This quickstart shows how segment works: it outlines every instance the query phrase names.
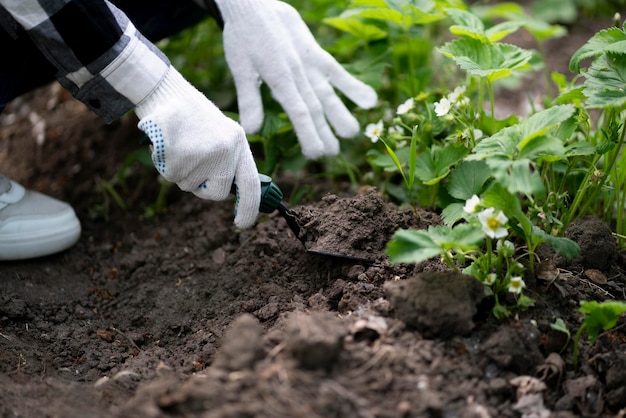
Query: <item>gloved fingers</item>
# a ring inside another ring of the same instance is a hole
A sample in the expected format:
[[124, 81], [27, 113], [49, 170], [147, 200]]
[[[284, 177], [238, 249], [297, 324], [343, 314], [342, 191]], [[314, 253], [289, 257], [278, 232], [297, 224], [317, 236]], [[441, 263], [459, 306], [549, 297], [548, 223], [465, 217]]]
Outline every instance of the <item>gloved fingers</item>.
[[235, 209], [235, 216], [234, 223], [240, 228], [247, 228], [253, 226], [259, 214], [261, 195], [261, 189], [258, 171], [249, 147], [242, 151], [242, 156], [235, 175], [235, 182], [237, 193], [237, 197]]
[[337, 135], [343, 138], [354, 138], [360, 131], [360, 127], [359, 123], [338, 96], [328, 81], [324, 79], [322, 75], [317, 72], [311, 72], [310, 76], [312, 83], [315, 87], [317, 96], [322, 104], [325, 115]]
[[229, 65], [236, 86], [237, 94], [239, 117], [239, 122], [242, 126], [247, 134], [254, 134], [259, 132], [262, 126], [264, 118], [264, 112], [260, 87], [261, 83], [259, 76], [255, 69], [250, 65], [248, 60], [239, 58], [237, 64]]
[[[299, 87], [309, 86], [306, 80], [301, 82], [284, 80], [283, 81], [269, 86], [275, 99], [280, 103], [291, 121], [299, 141], [304, 156], [310, 159], [316, 159], [323, 156], [336, 155], [339, 149], [338, 142], [324, 118], [323, 110], [319, 101], [312, 90], [302, 91]], [[318, 109], [310, 109], [313, 104]], [[306, 98], [302, 96], [302, 93], [308, 94]]]
[[351, 74], [329, 54], [324, 52], [325, 58], [320, 60], [320, 72], [327, 75], [330, 83], [343, 93], [353, 102], [358, 106], [364, 109], [368, 109], [373, 108], [376, 104], [378, 99], [376, 91], [370, 86], [359, 80]]
[[289, 28], [292, 34], [291, 39], [295, 44], [296, 49], [300, 55], [304, 57], [305, 65], [317, 68], [321, 74], [326, 74], [331, 84], [345, 94], [349, 99], [360, 107], [366, 109], [373, 108], [376, 104], [378, 99], [377, 94], [373, 88], [357, 79], [345, 69], [342, 65], [337, 62], [333, 56], [322, 48], [317, 42], [299, 13], [291, 6], [283, 2], [276, 2], [276, 9], [285, 26]]

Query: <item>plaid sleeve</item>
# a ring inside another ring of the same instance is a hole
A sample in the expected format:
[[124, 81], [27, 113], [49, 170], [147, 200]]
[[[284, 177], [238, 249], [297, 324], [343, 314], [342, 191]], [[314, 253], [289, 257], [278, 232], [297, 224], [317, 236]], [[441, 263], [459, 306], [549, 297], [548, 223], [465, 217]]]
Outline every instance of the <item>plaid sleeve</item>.
[[45, 56], [58, 70], [57, 77], [60, 83], [108, 123], [120, 117], [138, 104], [157, 86], [168, 70], [170, 63], [163, 53], [139, 32], [124, 13], [106, 0], [0, 0], [0, 7], [5, 8], [20, 25], [26, 30]]

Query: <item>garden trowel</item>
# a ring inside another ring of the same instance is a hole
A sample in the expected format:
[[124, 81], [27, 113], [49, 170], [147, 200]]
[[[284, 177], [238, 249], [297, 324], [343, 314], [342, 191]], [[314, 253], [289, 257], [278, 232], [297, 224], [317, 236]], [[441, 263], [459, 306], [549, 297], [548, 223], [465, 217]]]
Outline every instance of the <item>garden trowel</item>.
[[271, 177], [263, 174], [259, 174], [261, 185], [261, 195], [260, 212], [265, 213], [273, 213], [276, 209], [280, 213], [295, 236], [301, 241], [308, 253], [338, 258], [345, 260], [370, 264], [374, 261], [366, 258], [349, 255], [323, 251], [316, 249], [312, 249], [307, 243], [306, 234], [304, 234], [297, 214], [286, 206], [282, 201], [283, 194], [280, 188], [272, 181]]

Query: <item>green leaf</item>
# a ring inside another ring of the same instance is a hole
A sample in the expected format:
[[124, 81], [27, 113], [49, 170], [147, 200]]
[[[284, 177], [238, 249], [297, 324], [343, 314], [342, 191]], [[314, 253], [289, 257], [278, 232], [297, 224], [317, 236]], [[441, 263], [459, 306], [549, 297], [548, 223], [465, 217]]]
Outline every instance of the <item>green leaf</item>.
[[582, 326], [584, 326], [588, 334], [590, 343], [593, 344], [601, 330], [609, 330], [615, 326], [620, 315], [626, 311], [626, 303], [618, 301], [607, 301], [600, 303], [593, 301], [581, 301], [579, 311], [587, 315], [584, 320]]
[[579, 141], [567, 146], [565, 150], [566, 157], [582, 156], [593, 155], [596, 151], [596, 147], [590, 143], [586, 141]]
[[567, 258], [571, 259], [577, 256], [580, 252], [580, 248], [576, 242], [567, 238], [563, 237], [558, 237], [551, 235], [547, 233], [541, 229], [535, 226], [533, 229], [533, 234], [537, 236], [541, 241], [546, 243], [552, 246], [554, 250], [558, 252]]
[[[588, 97], [587, 106], [591, 108], [604, 108], [613, 107], [619, 109], [626, 107], [626, 54], [607, 53], [594, 61], [585, 75], [586, 78], [584, 94]], [[622, 46], [626, 49], [626, 41]]]
[[465, 218], [466, 213], [463, 209], [464, 203], [451, 203], [442, 210], [440, 215], [445, 225], [451, 226], [458, 221]]
[[536, 137], [544, 135], [554, 128], [571, 117], [575, 111], [574, 105], [560, 105], [558, 106], [554, 106], [536, 113], [531, 116], [526, 120], [520, 123], [519, 125], [522, 141], [518, 144], [518, 148], [522, 153], [529, 142]]
[[484, 237], [482, 230], [478, 225], [470, 224], [461, 224], [452, 228], [448, 226], [430, 226], [427, 231], [423, 230], [409, 230], [403, 229], [396, 231], [387, 245], [386, 252], [390, 259], [394, 263], [418, 263], [439, 255], [448, 250], [461, 250], [467, 252], [476, 250], [483, 241]]
[[533, 159], [539, 156], [565, 157], [565, 148], [562, 142], [559, 138], [549, 135], [542, 135], [534, 137], [525, 143], [524, 149], [520, 150], [519, 158], [526, 158]]
[[512, 21], [506, 21], [495, 25], [487, 29], [485, 33], [487, 38], [490, 42], [497, 42], [509, 35], [515, 32], [522, 26], [520, 22]]
[[390, 7], [404, 15], [410, 17], [413, 24], [418, 25], [431, 23], [435, 21], [443, 19], [446, 16], [438, 10], [437, 5], [434, 0], [386, 0], [385, 3]]
[[544, 20], [528, 15], [520, 5], [515, 3], [503, 3], [495, 5], [473, 7], [472, 9], [481, 19], [485, 20], [504, 19], [513, 25], [524, 28], [540, 42], [547, 39], [566, 36], [566, 29], [559, 25], [552, 25]]
[[391, 240], [387, 243], [386, 253], [392, 263], [418, 263], [427, 260], [440, 254], [442, 249], [434, 242], [426, 231], [419, 230], [404, 230], [400, 229], [394, 233]]
[[341, 18], [359, 18], [376, 20], [397, 25], [406, 30], [415, 25], [422, 25], [434, 22], [443, 19], [444, 15], [436, 10], [433, 0], [422, 0], [415, 4], [405, 1], [388, 0], [390, 1], [376, 1], [370, 2], [366, 1], [352, 2], [352, 7], [341, 14]]
[[520, 70], [526, 66], [532, 57], [532, 53], [517, 46], [503, 43], [491, 44], [485, 44], [475, 39], [465, 38], [452, 41], [447, 43], [438, 49], [443, 55], [455, 61], [459, 67], [472, 75], [487, 79], [491, 81], [510, 75], [515, 70]]
[[586, 97], [584, 94], [584, 86], [578, 86], [564, 91], [557, 97], [555, 98], [554, 103], [557, 104], [565, 104], [584, 100]]
[[571, 336], [570, 332], [562, 318], [557, 318], [554, 323], [549, 324], [550, 328], [561, 332], [565, 334], [569, 337]]
[[451, 33], [458, 36], [462, 36], [475, 39], [485, 43], [489, 41], [485, 33], [485, 27], [482, 21], [474, 14], [465, 10], [455, 9], [450, 9], [446, 12], [456, 24], [449, 27]]
[[623, 30], [615, 27], [602, 30], [597, 33], [572, 55], [569, 64], [570, 71], [577, 73], [581, 73], [580, 65], [581, 61], [585, 59], [598, 56], [606, 52], [611, 52], [623, 54], [626, 54], [626, 35]]
[[468, 152], [467, 148], [462, 145], [451, 145], [453, 146], [440, 147], [434, 146], [420, 154], [417, 158], [415, 170], [415, 174], [425, 185], [432, 185], [437, 183], [448, 175], [452, 166], [460, 161]]
[[448, 185], [448, 191], [451, 196], [458, 199], [465, 200], [470, 199], [474, 194], [479, 195], [485, 187], [486, 182], [491, 178], [491, 173], [489, 168], [484, 161], [462, 161], [451, 173]]
[[369, 149], [366, 154], [368, 163], [374, 167], [380, 168], [388, 172], [393, 172], [398, 170], [396, 164], [389, 154], [383, 153], [376, 149]]
[[547, 133], [556, 128], [574, 114], [575, 108], [571, 105], [558, 105], [538, 112], [518, 124], [505, 128], [488, 138], [483, 139], [473, 150], [473, 155], [468, 159], [483, 159], [494, 156], [505, 156], [511, 159], [522, 159], [542, 153], [562, 156], [565, 150], [555, 142], [554, 138], [543, 141]]
[[499, 157], [493, 157], [486, 160], [487, 164], [491, 169], [494, 179], [505, 187], [511, 193], [522, 193], [528, 196], [535, 196], [542, 195], [545, 191], [544, 185], [540, 175], [535, 168], [533, 161], [526, 159], [512, 160]]
[[365, 23], [356, 18], [332, 17], [323, 19], [323, 23], [332, 27], [350, 34], [358, 38], [368, 42], [383, 39], [388, 36], [387, 32], [374, 25]]

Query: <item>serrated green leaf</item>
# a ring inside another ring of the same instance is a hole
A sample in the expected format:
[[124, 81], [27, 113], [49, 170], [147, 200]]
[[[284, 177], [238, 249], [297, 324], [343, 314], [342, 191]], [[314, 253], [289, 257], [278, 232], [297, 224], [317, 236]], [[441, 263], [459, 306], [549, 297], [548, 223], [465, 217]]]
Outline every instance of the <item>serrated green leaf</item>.
[[565, 154], [567, 157], [582, 156], [593, 155], [596, 151], [596, 147], [590, 143], [586, 141], [581, 141], [568, 145], [565, 149]]
[[544, 135], [564, 121], [568, 119], [574, 114], [575, 110], [574, 106], [570, 105], [560, 105], [548, 108], [534, 114], [524, 121], [519, 124], [521, 139], [520, 143], [518, 145], [518, 149], [522, 152], [529, 141], [536, 137]]
[[518, 124], [502, 129], [490, 137], [482, 140], [473, 150], [473, 154], [469, 159], [483, 159], [494, 156], [505, 156], [511, 159], [524, 158], [541, 153], [560, 155], [566, 152], [551, 139], [547, 140], [545, 144], [534, 140], [535, 138], [542, 137], [568, 119], [574, 114], [575, 108], [571, 105], [558, 105], [538, 112]]
[[626, 303], [618, 301], [607, 301], [599, 303], [596, 301], [581, 301], [579, 311], [587, 315], [582, 323], [588, 334], [590, 343], [593, 344], [601, 330], [609, 330], [615, 326], [620, 315], [626, 311]]
[[462, 145], [453, 145], [455, 146], [438, 147], [434, 147], [420, 154], [417, 158], [417, 163], [415, 169], [415, 176], [425, 184], [430, 185], [435, 184], [448, 175], [452, 166], [462, 160], [468, 152], [467, 148]]
[[484, 239], [484, 234], [479, 225], [469, 224], [460, 224], [453, 228], [448, 226], [430, 226], [427, 231], [421, 230], [412, 230], [402, 229], [395, 232], [388, 244], [385, 252], [393, 263], [417, 263], [442, 254], [444, 251], [453, 250], [471, 251], [477, 249]]
[[503, 185], [510, 193], [522, 193], [527, 195], [536, 197], [543, 194], [545, 190], [543, 182], [540, 175], [534, 167], [534, 163], [528, 159], [521, 159], [515, 160], [499, 157], [493, 157], [486, 160], [487, 165], [490, 167], [492, 174], [496, 181]]
[[418, 263], [427, 260], [440, 254], [441, 248], [437, 246], [426, 231], [410, 230], [401, 229], [395, 232], [387, 245], [385, 253], [389, 256], [390, 261], [394, 263]]
[[472, 75], [487, 79], [491, 81], [510, 75], [513, 71], [522, 69], [532, 59], [532, 53], [517, 46], [503, 43], [489, 44], [485, 44], [475, 39], [465, 38], [452, 41], [447, 43], [438, 49], [443, 55], [455, 61], [458, 66]]
[[[612, 107], [620, 109], [626, 106], [626, 54], [617, 54], [609, 52], [595, 60], [585, 74], [586, 80], [584, 84], [585, 88], [583, 92], [588, 98], [587, 102], [587, 106], [591, 108], [605, 108]], [[623, 46], [626, 48], [626, 41]]]
[[576, 73], [580, 73], [580, 63], [585, 59], [598, 56], [606, 52], [612, 52], [626, 54], [626, 33], [618, 28], [614, 27], [602, 30], [597, 33], [572, 55], [569, 64], [569, 70]]
[[484, 188], [487, 182], [491, 178], [491, 173], [489, 168], [484, 161], [463, 161], [452, 171], [448, 185], [448, 191], [451, 196], [458, 199], [465, 200], [471, 198], [474, 194], [478, 195]]
[[466, 214], [463, 208], [464, 204], [460, 203], [451, 203], [444, 208], [441, 212], [440, 216], [445, 225], [451, 226], [458, 221], [464, 218]]

